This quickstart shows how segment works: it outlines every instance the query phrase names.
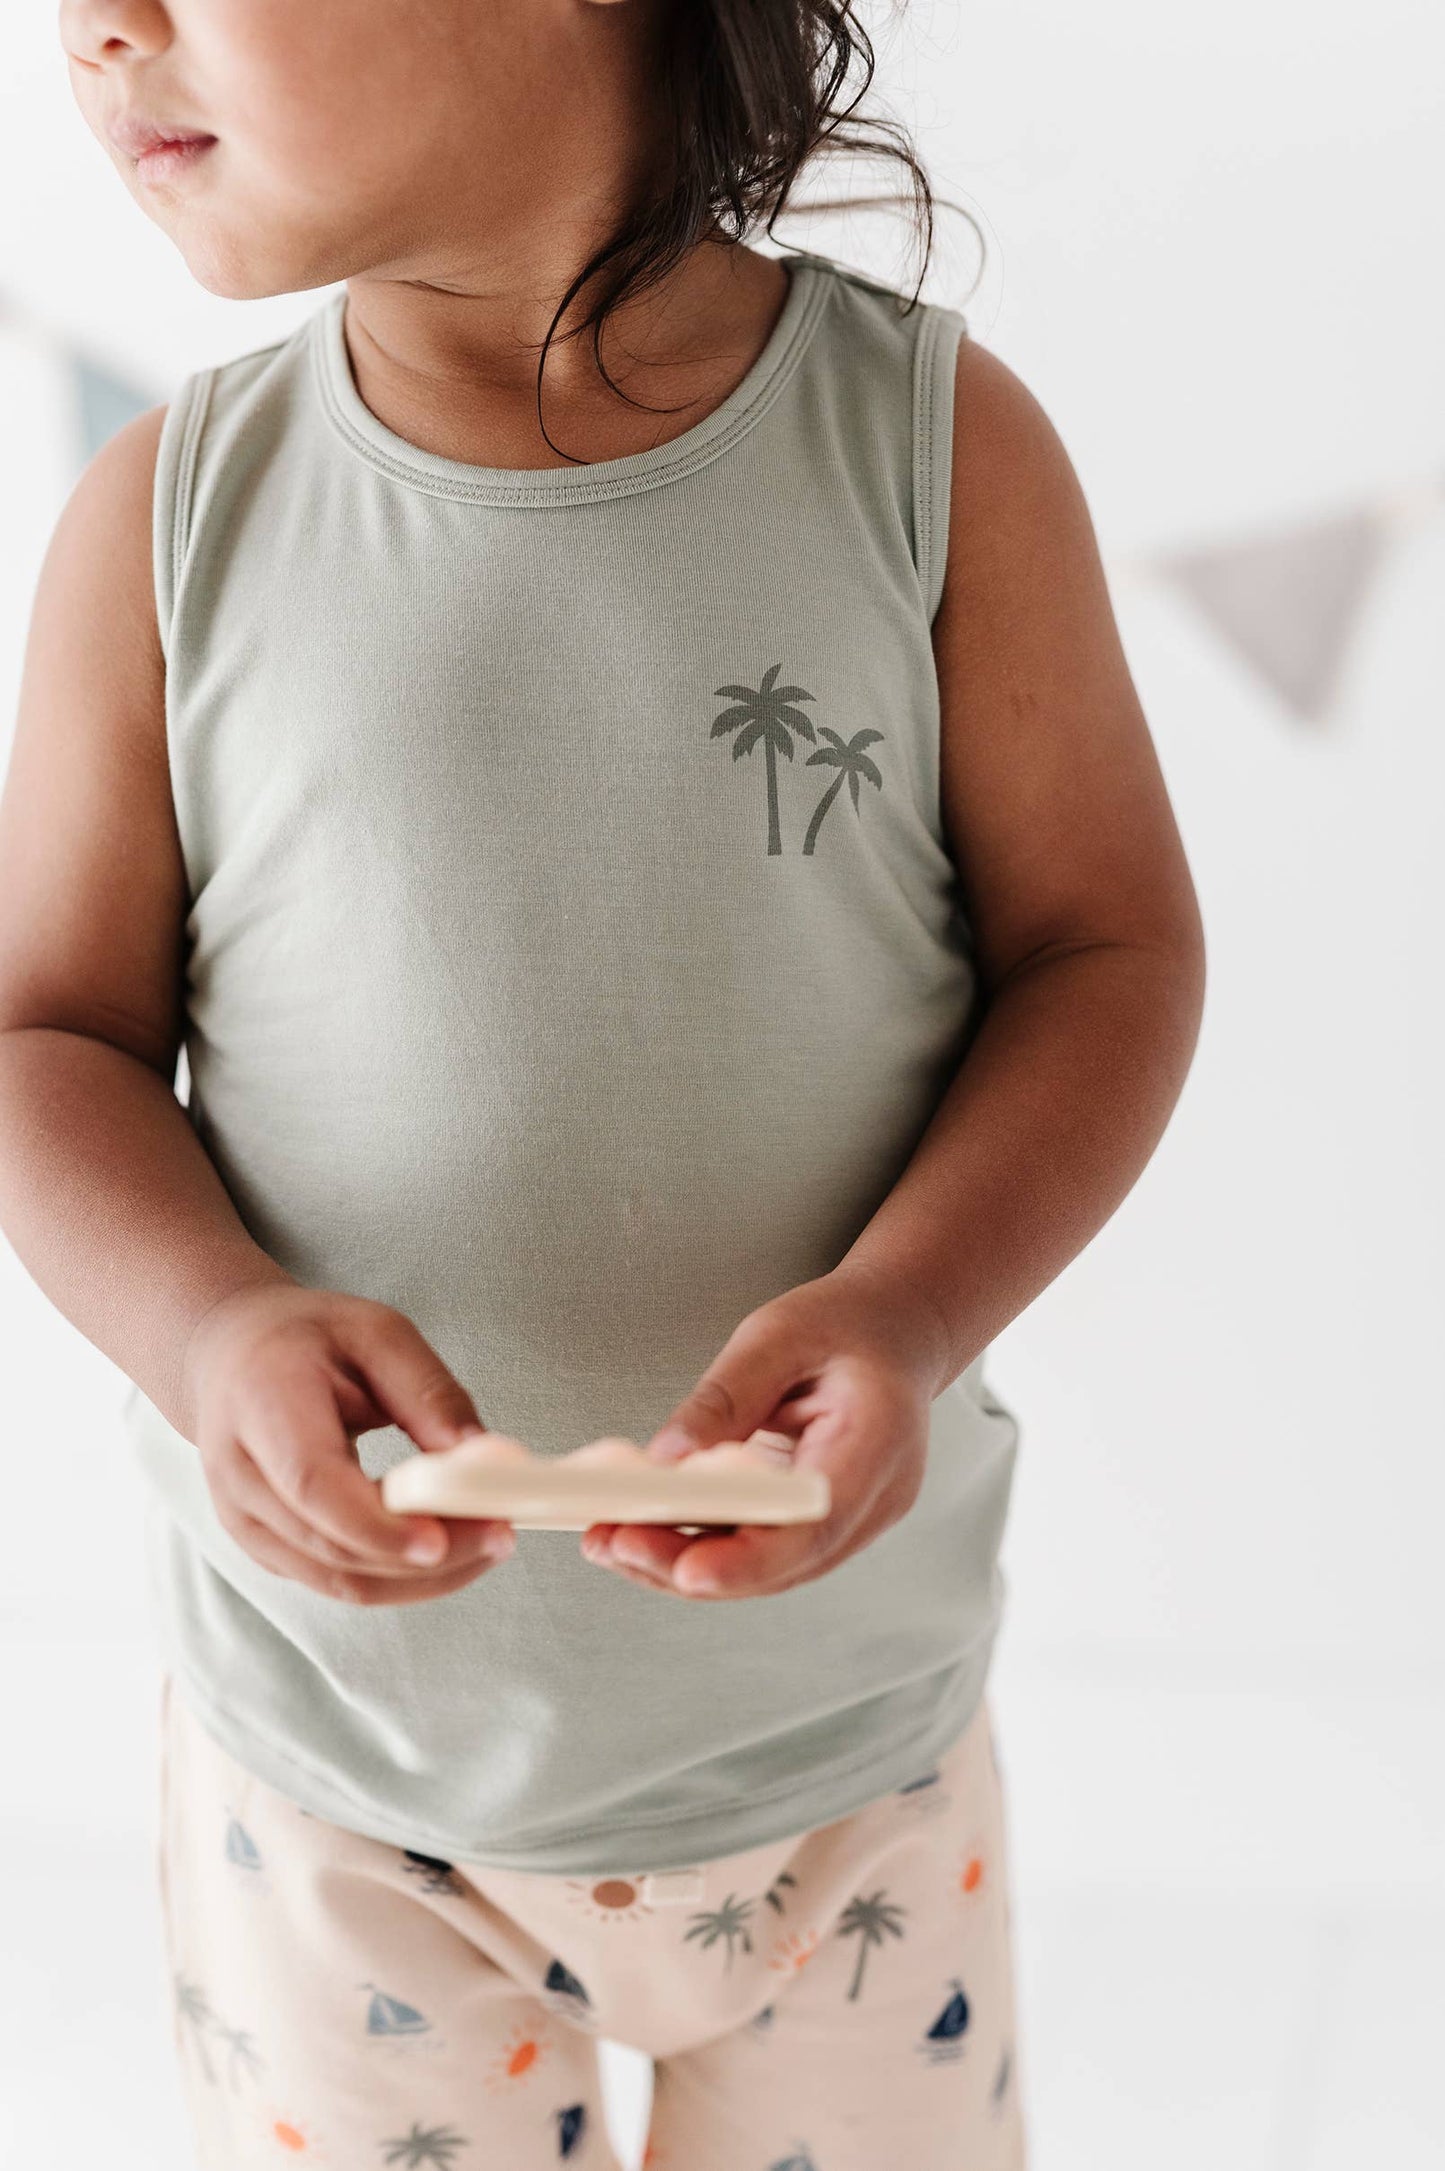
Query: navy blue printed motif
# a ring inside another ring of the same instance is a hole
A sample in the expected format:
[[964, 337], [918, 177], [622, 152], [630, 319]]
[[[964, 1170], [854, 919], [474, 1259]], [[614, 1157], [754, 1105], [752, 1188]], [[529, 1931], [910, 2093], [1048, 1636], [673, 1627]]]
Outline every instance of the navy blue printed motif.
[[961, 1983], [954, 1977], [951, 1995], [927, 2031], [922, 2048], [930, 2063], [953, 2062], [962, 2056], [964, 2046], [962, 2040], [971, 2020], [969, 2003]]
[[581, 2144], [586, 2130], [587, 2116], [585, 2104], [577, 2103], [556, 2113], [558, 2124], [559, 2156], [564, 2159], [572, 2155]]
[[553, 1956], [542, 1985], [546, 1991], [567, 1998], [574, 1999], [584, 2006], [590, 2006], [590, 1999], [584, 1986], [559, 1958]]

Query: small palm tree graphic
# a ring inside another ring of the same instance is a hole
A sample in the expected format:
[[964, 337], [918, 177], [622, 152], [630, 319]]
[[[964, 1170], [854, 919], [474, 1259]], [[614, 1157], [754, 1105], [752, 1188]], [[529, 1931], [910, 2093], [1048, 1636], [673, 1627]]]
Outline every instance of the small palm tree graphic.
[[254, 2038], [248, 2030], [228, 2028], [217, 2022], [217, 2033], [229, 2046], [228, 2080], [234, 2089], [236, 2082], [238, 2065], [252, 2078], [263, 2068], [265, 2063], [255, 2046]]
[[789, 1872], [785, 1870], [778, 1874], [764, 1897], [767, 1904], [780, 1914], [784, 1912], [784, 1903], [779, 1893], [783, 1886], [796, 1887], [797, 1879]]
[[708, 1949], [721, 1938], [726, 1940], [726, 1967], [731, 1968], [735, 1939], [741, 1942], [744, 1952], [751, 1954], [753, 1949], [746, 1921], [754, 1903], [750, 1900], [740, 1901], [730, 1893], [718, 1909], [702, 1912], [692, 1917], [692, 1927], [686, 1931], [684, 1941], [701, 1938], [700, 1950]]
[[852, 1984], [847, 1994], [850, 1999], [856, 1999], [860, 1991], [866, 1958], [871, 1945], [882, 1945], [886, 1934], [902, 1937], [901, 1918], [906, 1911], [896, 1904], [887, 1901], [881, 1889], [871, 1897], [855, 1896], [840, 1919], [837, 1934], [841, 1936], [858, 1935], [860, 1939], [858, 1961]]
[[874, 762], [862, 750], [885, 736], [873, 728], [865, 729], [846, 742], [830, 728], [822, 726], [822, 736], [832, 743], [811, 755], [806, 766], [821, 764], [838, 767], [838, 773], [814, 811], [803, 845], [803, 852], [811, 856], [824, 817], [846, 777], [856, 813], [860, 811], [859, 777], [865, 777], [881, 790], [882, 778]]
[[767, 849], [770, 856], [782, 853], [779, 819], [776, 762], [777, 754], [793, 760], [792, 730], [813, 742], [816, 736], [810, 720], [791, 704], [815, 698], [801, 686], [775, 686], [781, 664], [770, 666], [756, 689], [740, 684], [726, 684], [716, 689], [717, 696], [726, 697], [735, 704], [721, 713], [711, 725], [711, 738], [738, 728], [732, 752], [735, 761], [761, 741], [765, 752], [769, 824]]
[[188, 2023], [194, 2032], [193, 2037], [206, 2078], [210, 2082], [216, 2082], [216, 2074], [208, 2055], [204, 2038], [206, 2030], [214, 2024], [214, 2016], [208, 1998], [200, 1986], [178, 1974], [175, 1978], [175, 2000], [178, 2020]]
[[455, 2151], [470, 2145], [466, 2138], [445, 2127], [426, 2129], [414, 2120], [408, 2136], [382, 2143], [387, 2164], [400, 2164], [408, 2171], [449, 2171]]

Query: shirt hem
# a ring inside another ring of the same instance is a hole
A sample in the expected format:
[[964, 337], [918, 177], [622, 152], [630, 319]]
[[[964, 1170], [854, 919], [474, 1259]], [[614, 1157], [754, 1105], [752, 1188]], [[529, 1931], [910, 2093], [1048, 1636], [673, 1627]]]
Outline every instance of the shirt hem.
[[[983, 1701], [997, 1622], [953, 1664], [950, 1692], [934, 1705], [927, 1724], [865, 1754], [834, 1763], [801, 1785], [789, 1779], [776, 1787], [750, 1791], [734, 1810], [720, 1814], [716, 1806], [597, 1823], [556, 1835], [532, 1847], [465, 1841], [433, 1827], [395, 1823], [323, 1781], [285, 1750], [244, 1728], [172, 1652], [164, 1659], [198, 1717], [224, 1749], [251, 1772], [298, 1805], [365, 1838], [458, 1862], [506, 1871], [585, 1875], [639, 1873], [685, 1867], [762, 1847], [825, 1826], [884, 1797], [920, 1774], [959, 1737]], [[655, 1824], [643, 1857], [633, 1850], [636, 1834]], [[710, 1838], [700, 1851], [695, 1826], [710, 1824]]]

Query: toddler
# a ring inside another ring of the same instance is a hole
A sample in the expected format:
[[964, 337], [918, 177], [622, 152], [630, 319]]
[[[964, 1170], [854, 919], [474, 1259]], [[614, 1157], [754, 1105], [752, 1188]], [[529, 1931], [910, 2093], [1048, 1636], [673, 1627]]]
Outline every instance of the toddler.
[[[933, 197], [904, 130], [852, 119], [873, 58], [852, 6], [825, 0], [62, 0], [60, 41], [82, 117], [203, 288], [236, 299], [326, 290], [291, 334], [194, 373], [93, 458], [61, 512], [37, 585], [0, 826], [0, 1105], [3, 1226], [35, 1281], [132, 1382], [124, 1423], [147, 1486], [149, 1574], [162, 1646], [160, 1879], [181, 2071], [203, 2171], [299, 2164], [616, 2171], [598, 2092], [599, 2035], [653, 2058], [650, 2171], [1018, 2171], [1024, 2159], [1000, 1793], [985, 1698], [1017, 1422], [984, 1379], [987, 1346], [1104, 1225], [1154, 1151], [1191, 1062], [1204, 990], [1199, 911], [1154, 749], [1126, 666], [1080, 484], [1039, 403], [951, 309], [811, 251], [755, 248], [822, 153], [871, 148], [906, 171], [927, 259]], [[619, 1433], [663, 1459], [769, 1427], [832, 1485], [825, 1521], [705, 1532], [599, 1523], [583, 1535], [386, 1511], [381, 1474], [492, 1426], [549, 1455]]]

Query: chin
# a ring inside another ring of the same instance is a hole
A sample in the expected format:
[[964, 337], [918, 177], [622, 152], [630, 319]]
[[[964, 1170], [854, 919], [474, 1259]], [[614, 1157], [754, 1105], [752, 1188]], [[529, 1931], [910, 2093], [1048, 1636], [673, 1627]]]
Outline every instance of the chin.
[[204, 289], [219, 298], [241, 301], [263, 299], [288, 294], [313, 283], [301, 267], [258, 259], [253, 246], [243, 252], [230, 250], [223, 244], [193, 236], [176, 236], [177, 245], [193, 278]]

